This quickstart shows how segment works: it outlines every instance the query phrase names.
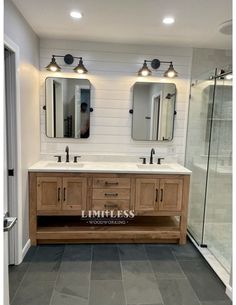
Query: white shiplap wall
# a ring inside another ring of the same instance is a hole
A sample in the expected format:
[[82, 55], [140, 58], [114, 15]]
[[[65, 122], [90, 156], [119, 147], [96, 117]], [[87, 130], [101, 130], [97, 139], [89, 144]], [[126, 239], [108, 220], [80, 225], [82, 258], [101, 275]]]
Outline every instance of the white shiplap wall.
[[[40, 46], [40, 66], [41, 70], [40, 85], [41, 91], [40, 96], [41, 106], [41, 155], [47, 154], [64, 153], [65, 145], [69, 144], [72, 153], [87, 154], [114, 154], [143, 156], [148, 155], [153, 146], [156, 150], [156, 155], [172, 158], [183, 164], [184, 160], [188, 102], [190, 81], [190, 75], [192, 55], [192, 49], [188, 48], [162, 47], [152, 46], [99, 43], [45, 39], [41, 39]], [[46, 137], [45, 132], [45, 112], [42, 107], [45, 103], [45, 78], [49, 76], [87, 78], [92, 84], [91, 106], [95, 109], [91, 114], [91, 126], [89, 139], [51, 139]], [[132, 140], [131, 135], [131, 129], [132, 115], [128, 113], [132, 105], [132, 85], [138, 81], [174, 82], [177, 87], [177, 112], [175, 123], [174, 139], [170, 142], [158, 142], [136, 141]], [[57, 60], [62, 69], [63, 73], [53, 73], [46, 71], [44, 67], [49, 63], [52, 54], [63, 55], [68, 53], [77, 56], [83, 56], [84, 64], [90, 72], [85, 76], [80, 76], [75, 74], [70, 66], [66, 66], [62, 60]], [[152, 59], [157, 58], [161, 60], [172, 60], [176, 69], [179, 73], [179, 77], [173, 80], [164, 79], [162, 75], [167, 66], [163, 64], [158, 71], [153, 73], [153, 77], [143, 78], [137, 76], [137, 72], [140, 68], [144, 59]]]

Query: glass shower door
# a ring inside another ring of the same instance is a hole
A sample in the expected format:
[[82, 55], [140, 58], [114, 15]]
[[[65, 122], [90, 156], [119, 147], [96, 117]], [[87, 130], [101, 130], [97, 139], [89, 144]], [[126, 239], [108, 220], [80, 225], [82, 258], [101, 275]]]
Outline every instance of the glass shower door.
[[212, 125], [212, 127], [209, 154], [208, 178], [206, 196], [206, 208], [203, 241], [211, 252], [226, 269], [230, 271], [232, 253], [232, 79], [229, 79], [231, 74], [229, 74], [224, 76], [224, 78], [217, 78], [216, 81], [214, 100], [213, 115], [207, 119]]
[[208, 166], [208, 160], [210, 141], [211, 123], [209, 120], [209, 116], [211, 117], [213, 107], [215, 79], [208, 79], [215, 74], [215, 70], [210, 72], [199, 77], [191, 86], [191, 97], [189, 107], [188, 128], [186, 146], [186, 153], [185, 166], [192, 171], [190, 193], [189, 208], [188, 229], [191, 234], [199, 245], [203, 244], [204, 220], [205, 216], [205, 202]]

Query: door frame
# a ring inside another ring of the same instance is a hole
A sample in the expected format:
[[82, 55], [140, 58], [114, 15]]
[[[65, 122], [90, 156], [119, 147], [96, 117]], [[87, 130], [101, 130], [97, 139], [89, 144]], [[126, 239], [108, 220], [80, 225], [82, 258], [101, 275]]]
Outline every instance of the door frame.
[[15, 176], [15, 181], [14, 188], [15, 194], [14, 195], [17, 201], [17, 205], [9, 207], [11, 211], [17, 218], [17, 223], [15, 227], [15, 233], [13, 239], [15, 249], [14, 254], [14, 262], [16, 265], [21, 263], [23, 258], [22, 243], [22, 190], [22, 181], [21, 156], [21, 118], [20, 95], [20, 77], [19, 73], [20, 65], [20, 49], [18, 45], [14, 42], [6, 35], [4, 35], [4, 47], [5, 47], [14, 53], [14, 67], [12, 72], [15, 74], [15, 94], [14, 92], [15, 97], [14, 102], [11, 106], [13, 107], [15, 114], [16, 122], [14, 127], [15, 129], [15, 138], [11, 141], [15, 150]]

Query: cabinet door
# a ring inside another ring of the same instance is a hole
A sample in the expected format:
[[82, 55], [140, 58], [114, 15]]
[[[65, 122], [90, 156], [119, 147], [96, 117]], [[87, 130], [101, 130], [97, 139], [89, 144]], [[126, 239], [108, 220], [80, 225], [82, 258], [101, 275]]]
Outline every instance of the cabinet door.
[[168, 179], [161, 179], [160, 182], [160, 191], [159, 206], [159, 210], [162, 211], [180, 211], [181, 209], [182, 198], [183, 184], [183, 180], [181, 179], [171, 179], [166, 178]]
[[159, 180], [157, 179], [149, 179], [137, 178], [136, 181], [136, 195], [135, 210], [138, 211], [152, 211], [157, 210], [158, 198]]
[[77, 210], [79, 211], [87, 209], [86, 208], [87, 186], [87, 182], [86, 178], [69, 177], [67, 178], [63, 178], [63, 188], [62, 209], [65, 210]]
[[62, 182], [61, 178], [53, 177], [37, 177], [37, 210], [45, 210], [43, 211], [51, 210], [49, 211], [55, 210], [57, 211], [61, 209], [61, 194]]

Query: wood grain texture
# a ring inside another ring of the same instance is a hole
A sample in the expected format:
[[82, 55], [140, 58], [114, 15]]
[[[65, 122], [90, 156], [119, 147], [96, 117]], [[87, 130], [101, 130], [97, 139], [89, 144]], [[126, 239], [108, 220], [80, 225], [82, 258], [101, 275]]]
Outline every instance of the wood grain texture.
[[189, 190], [190, 180], [190, 176], [185, 175], [183, 179], [184, 179], [183, 187], [183, 191], [182, 208], [182, 214], [180, 218], [180, 237], [179, 244], [184, 244], [186, 243], [187, 227], [188, 208], [189, 196]]
[[37, 231], [37, 174], [35, 173], [29, 173], [29, 218], [29, 236], [31, 241], [31, 245], [33, 246], [37, 244], [37, 239], [36, 235]]
[[92, 202], [92, 210], [113, 210], [129, 210], [130, 208], [130, 200], [125, 200], [107, 199], [94, 199]]
[[93, 193], [92, 198], [95, 199], [130, 199], [130, 189], [121, 189], [112, 188], [108, 189], [93, 189]]
[[164, 179], [160, 179], [160, 192], [158, 209], [161, 211], [181, 211], [182, 207], [182, 200], [183, 186], [183, 182], [182, 178], [174, 179], [170, 178], [166, 178]]
[[93, 188], [108, 188], [106, 189], [113, 188], [130, 188], [130, 178], [116, 178], [106, 177], [102, 177], [100, 178], [94, 178], [93, 181]]
[[56, 177], [45, 176], [41, 177], [37, 177], [37, 210], [51, 210], [56, 211], [61, 210], [62, 198], [62, 180], [60, 177]]
[[144, 178], [136, 178], [136, 194], [135, 207], [135, 211], [139, 212], [144, 211], [154, 211], [158, 209], [158, 205], [157, 207], [158, 201], [159, 181], [158, 179]]
[[86, 178], [68, 177], [64, 177], [63, 180], [63, 185], [62, 206], [62, 210], [74, 210], [79, 211], [84, 210], [86, 209], [87, 195], [87, 180]]
[[[184, 175], [148, 175], [126, 174], [103, 174], [81, 173], [30, 173], [30, 236], [32, 244], [36, 244], [38, 241], [42, 242], [66, 240], [75, 242], [100, 241], [109, 242], [114, 241], [123, 242], [128, 241], [137, 242], [143, 240], [157, 242], [158, 240], [163, 242], [167, 240], [177, 241], [181, 244], [186, 243], [187, 215], [190, 176]], [[119, 209], [124, 210], [128, 209], [135, 210], [135, 219], [141, 219], [137, 216], [142, 216], [143, 221], [139, 224], [131, 225], [99, 227], [97, 226], [83, 227], [76, 219], [76, 224], [70, 224], [70, 220], [74, 216], [81, 216], [81, 209], [88, 210]], [[50, 219], [50, 215], [56, 217], [47, 226], [37, 223], [37, 216], [48, 216], [42, 219]], [[65, 216], [69, 217], [65, 223], [57, 224], [57, 216]], [[54, 191], [61, 187], [60, 200], [62, 203], [58, 210], [58, 192]], [[106, 181], [116, 182], [116, 184], [108, 187], [102, 188]], [[125, 188], [117, 187], [118, 180]], [[164, 191], [162, 201], [160, 191], [161, 187]], [[174, 216], [180, 216], [180, 222], [176, 221]], [[37, 211], [37, 204], [40, 200], [39, 208]], [[65, 187], [66, 191], [64, 195], [63, 191]], [[45, 185], [42, 189], [42, 183]], [[57, 203], [54, 202], [56, 197]], [[48, 191], [46, 189], [49, 184]], [[112, 196], [108, 197], [110, 193]]]

